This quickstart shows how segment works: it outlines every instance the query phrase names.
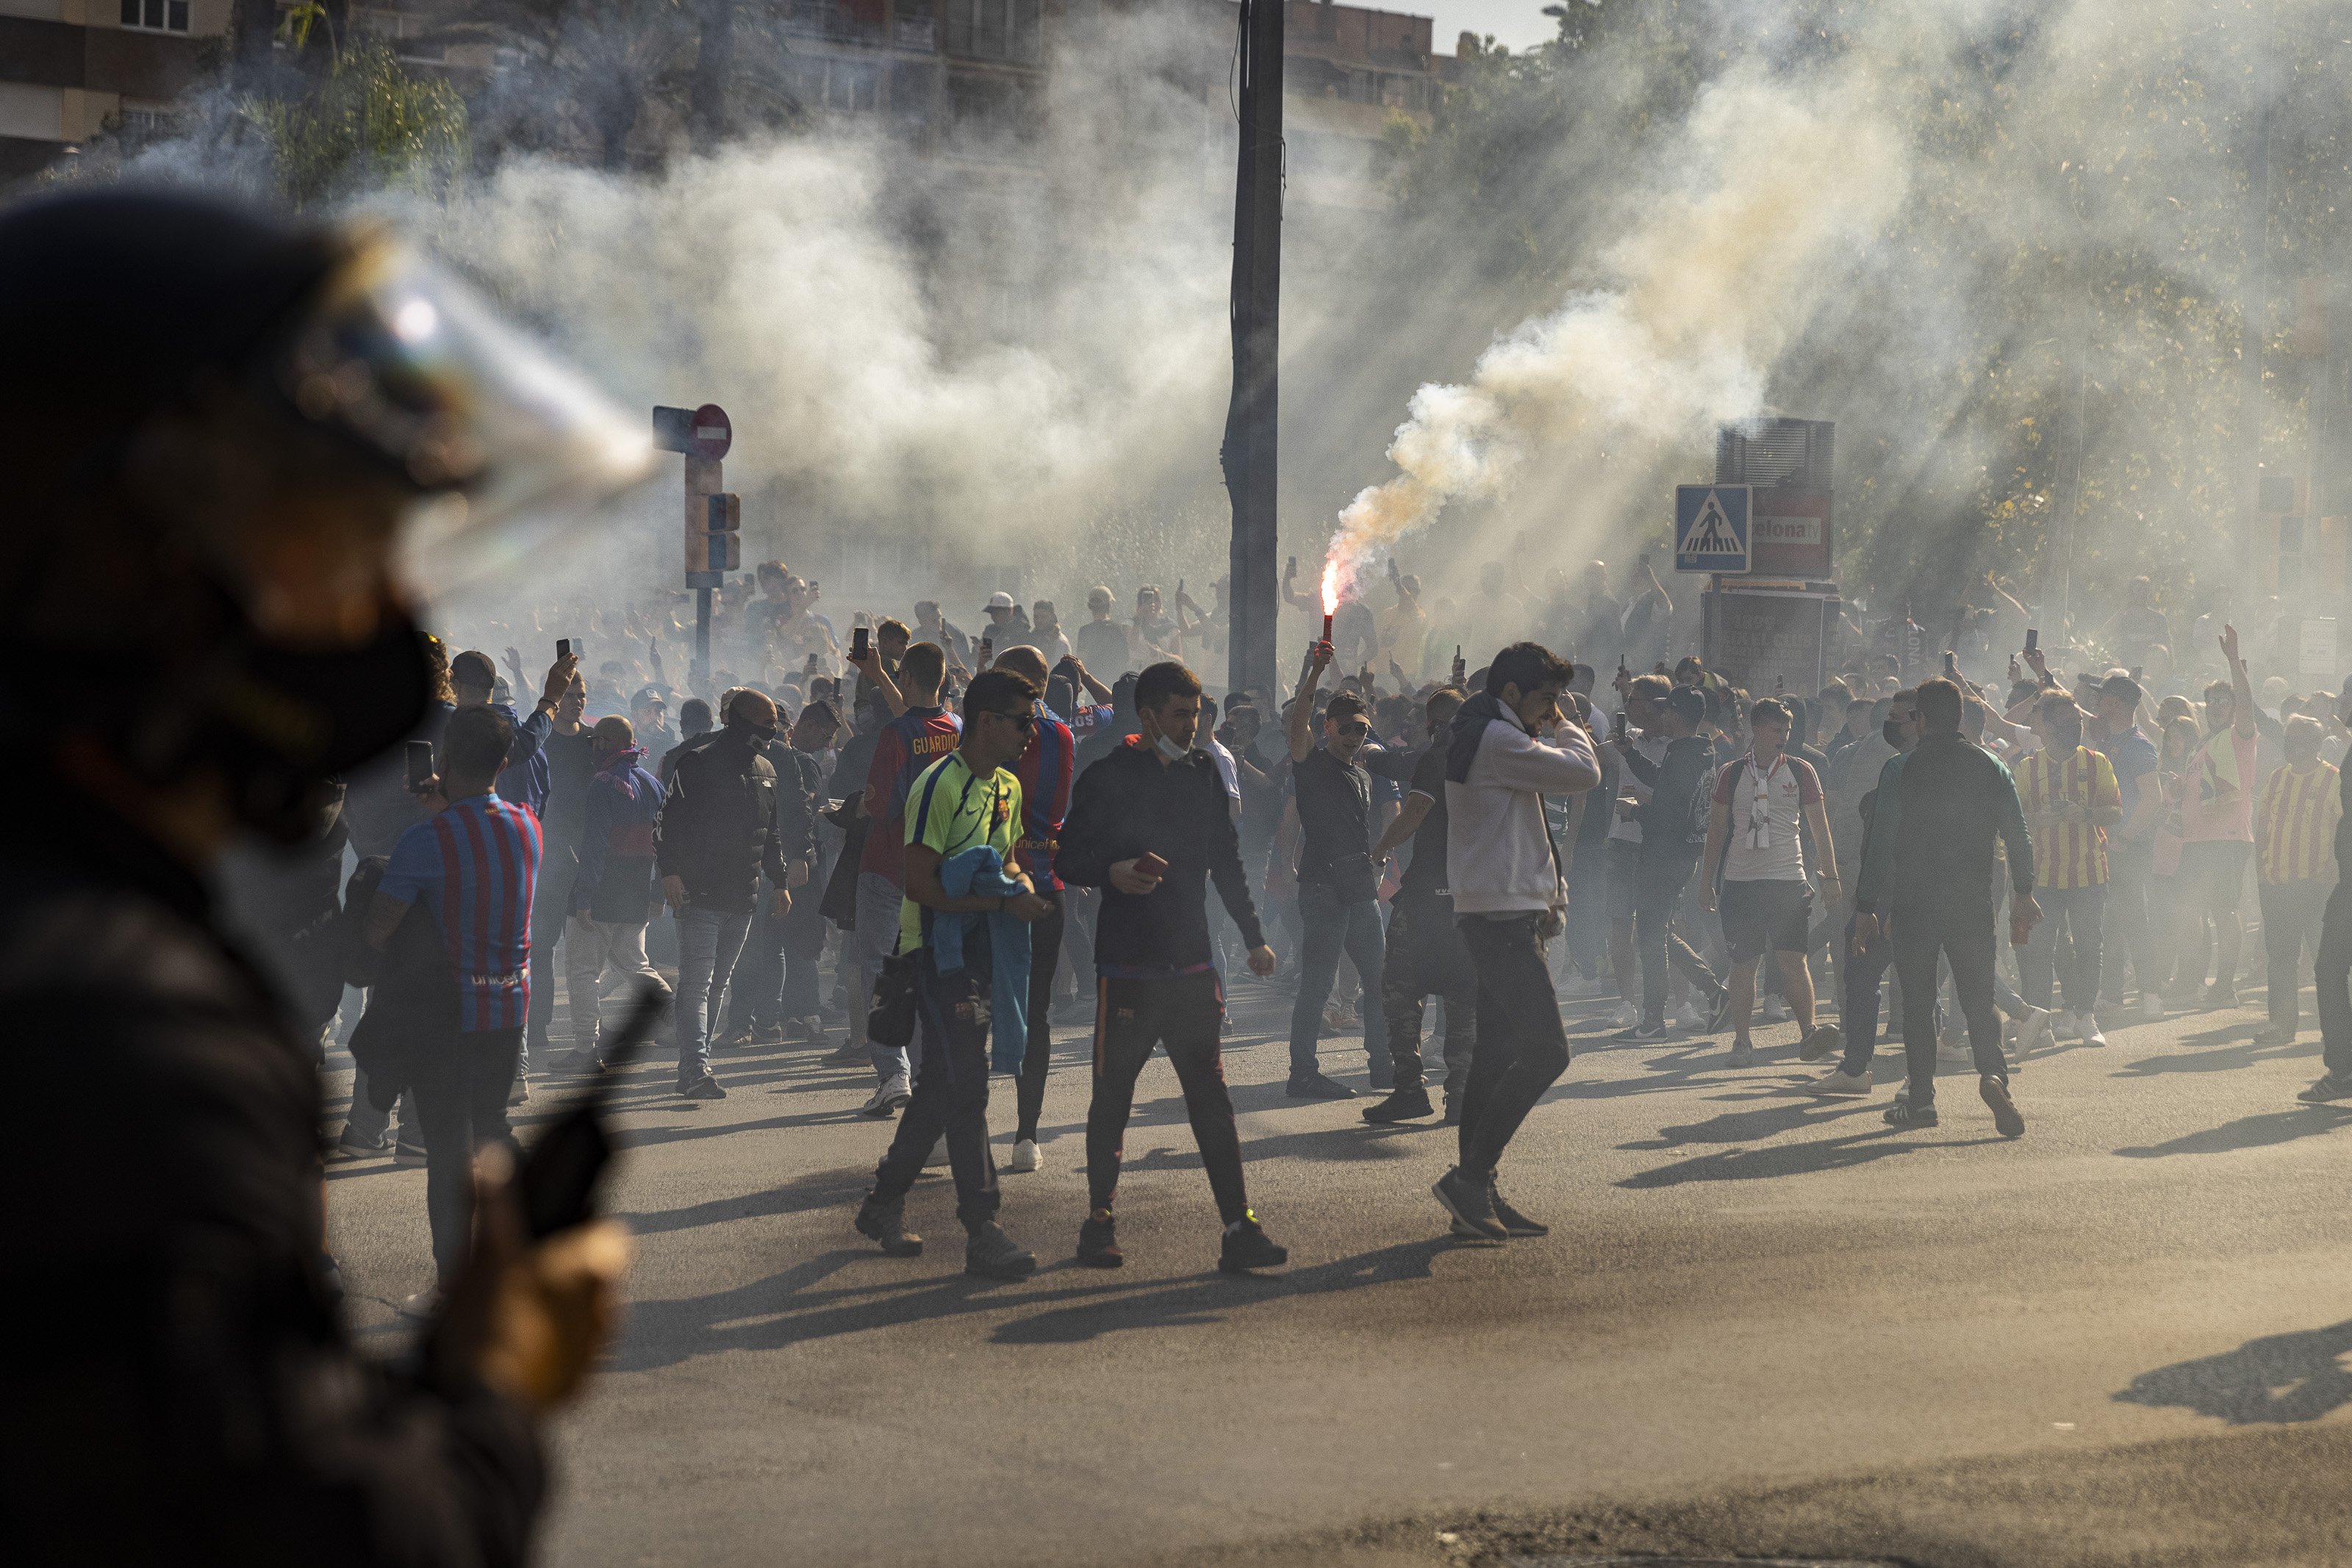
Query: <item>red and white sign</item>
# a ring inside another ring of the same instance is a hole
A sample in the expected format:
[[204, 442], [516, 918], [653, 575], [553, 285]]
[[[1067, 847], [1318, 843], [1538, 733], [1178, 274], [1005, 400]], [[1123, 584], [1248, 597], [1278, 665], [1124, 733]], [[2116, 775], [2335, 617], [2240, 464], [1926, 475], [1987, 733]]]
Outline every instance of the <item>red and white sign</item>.
[[1754, 492], [1754, 509], [1750, 525], [1753, 576], [1827, 579], [1831, 574], [1832, 557], [1832, 500], [1831, 493], [1759, 486]]
[[731, 423], [725, 411], [717, 404], [706, 404], [695, 409], [690, 424], [691, 443], [688, 455], [706, 459], [719, 459], [726, 455], [731, 444]]

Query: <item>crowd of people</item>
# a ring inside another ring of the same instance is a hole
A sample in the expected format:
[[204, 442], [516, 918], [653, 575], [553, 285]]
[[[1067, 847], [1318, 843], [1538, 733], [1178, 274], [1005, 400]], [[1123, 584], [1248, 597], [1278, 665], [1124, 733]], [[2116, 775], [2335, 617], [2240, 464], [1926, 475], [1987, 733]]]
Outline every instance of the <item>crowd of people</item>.
[[[1015, 1081], [1006, 1172], [1034, 1172], [1054, 1023], [1093, 1022], [1098, 1041], [1079, 1258], [1115, 1265], [1118, 1149], [1136, 1072], [1156, 1045], [1175, 1061], [1235, 1268], [1278, 1257], [1249, 1208], [1219, 1056], [1232, 984], [1287, 993], [1289, 1097], [1356, 1099], [1324, 1042], [1360, 1035], [1372, 1125], [1438, 1117], [1459, 1129], [1460, 1163], [1437, 1195], [1465, 1233], [1538, 1232], [1495, 1187], [1508, 1132], [1566, 1064], [1563, 1004], [1615, 998], [1614, 1044], [1728, 1034], [1727, 1066], [1753, 1065], [1758, 1027], [1793, 1021], [1800, 1060], [1829, 1063], [1808, 1092], [1868, 1097], [1880, 1029], [1903, 1040], [1907, 1071], [1885, 1115], [1895, 1126], [1935, 1125], [1938, 1063], [1972, 1066], [2000, 1131], [2024, 1128], [2009, 1080], [2035, 1053], [2184, 1007], [2234, 1007], [2242, 982], [2268, 991], [2267, 1042], [2294, 1039], [2304, 976], [2342, 967], [2322, 937], [2343, 813], [2344, 705], [2329, 694], [2257, 693], [2233, 627], [2215, 635], [2216, 680], [2161, 695], [2123, 667], [2061, 675], [2035, 645], [2010, 659], [2006, 691], [1969, 680], [1955, 650], [1933, 676], [1906, 616], [1811, 695], [1750, 694], [1694, 656], [1606, 671], [1526, 640], [1416, 680], [1394, 654], [1427, 655], [1348, 595], [1286, 691], [1229, 689], [1221, 707], [1193, 669], [1223, 614], [1146, 586], [1123, 622], [1102, 585], [1073, 637], [1046, 601], [991, 595], [970, 635], [927, 600], [907, 620], [860, 610], [839, 642], [808, 580], [772, 561], [715, 647], [764, 676], [681, 701], [674, 734], [659, 630], [640, 661], [608, 657], [592, 685], [575, 645], [546, 671], [530, 715], [506, 699], [526, 673], [519, 651], [446, 658], [446, 694], [417, 738], [503, 737], [489, 799], [521, 805], [540, 841], [498, 854], [499, 815], [380, 768], [353, 776], [344, 809], [352, 857], [386, 856], [368, 935], [381, 946], [420, 898], [440, 907], [450, 962], [481, 988], [472, 1076], [418, 1075], [395, 1128], [391, 1085], [363, 1070], [336, 1155], [425, 1165], [444, 1281], [463, 1261], [466, 1165], [533, 1076], [600, 1073], [608, 992], [636, 984], [672, 989], [677, 1092], [722, 1099], [727, 1049], [795, 1044], [871, 1074], [866, 1113], [898, 1123], [856, 1227], [892, 1253], [915, 1251], [902, 1200], [926, 1162], [950, 1166], [974, 1271], [1010, 1277], [1034, 1262], [997, 1223], [999, 1167], [984, 1119], [992, 1072]], [[1593, 563], [1582, 640], [1626, 639], [1629, 608]], [[2335, 1043], [2313, 1098], [2352, 1098], [2352, 1044]], [[570, 610], [534, 618], [632, 635], [647, 617]], [[551, 1040], [560, 955], [570, 1023], [568, 1050]], [[354, 990], [341, 1007], [365, 1068], [365, 1013]], [[1397, 605], [1412, 607], [1418, 581], [1395, 572]]]

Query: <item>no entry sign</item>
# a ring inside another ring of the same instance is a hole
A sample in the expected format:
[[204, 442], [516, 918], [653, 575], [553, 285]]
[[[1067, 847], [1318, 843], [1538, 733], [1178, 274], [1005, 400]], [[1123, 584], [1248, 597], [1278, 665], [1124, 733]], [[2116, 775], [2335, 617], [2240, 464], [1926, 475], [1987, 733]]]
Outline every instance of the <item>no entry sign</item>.
[[731, 423], [724, 410], [716, 403], [702, 405], [694, 411], [690, 425], [690, 444], [688, 449], [688, 455], [707, 459], [723, 459], [731, 445]]

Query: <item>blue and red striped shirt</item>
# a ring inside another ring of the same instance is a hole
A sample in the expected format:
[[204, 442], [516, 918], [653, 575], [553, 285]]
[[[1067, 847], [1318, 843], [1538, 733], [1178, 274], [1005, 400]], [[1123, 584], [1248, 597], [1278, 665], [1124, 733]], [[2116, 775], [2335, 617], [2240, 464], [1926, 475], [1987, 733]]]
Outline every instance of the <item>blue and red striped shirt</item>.
[[1022, 756], [1008, 767], [1021, 783], [1024, 814], [1015, 856], [1040, 894], [1061, 891], [1063, 884], [1053, 870], [1053, 855], [1067, 812], [1074, 781], [1076, 742], [1072, 729], [1040, 700], [1035, 706], [1036, 722]]
[[877, 744], [866, 783], [866, 810], [871, 823], [859, 865], [860, 872], [880, 874], [903, 889], [904, 812], [913, 780], [959, 746], [962, 721], [955, 715], [935, 707], [910, 707], [908, 712], [885, 725]]
[[491, 793], [454, 801], [435, 817], [408, 828], [397, 841], [379, 888], [386, 895], [411, 905], [425, 899], [438, 922], [460, 998], [459, 1030], [468, 1031], [522, 1027], [528, 1013], [530, 913], [542, 845], [540, 821], [528, 806]]

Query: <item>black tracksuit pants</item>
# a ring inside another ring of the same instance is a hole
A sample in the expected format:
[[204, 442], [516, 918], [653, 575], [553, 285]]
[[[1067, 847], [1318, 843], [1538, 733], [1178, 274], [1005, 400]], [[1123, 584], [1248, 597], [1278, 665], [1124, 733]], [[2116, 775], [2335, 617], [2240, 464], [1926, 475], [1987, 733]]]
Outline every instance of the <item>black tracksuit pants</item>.
[[1496, 919], [1475, 914], [1459, 917], [1459, 929], [1477, 976], [1477, 1038], [1460, 1124], [1459, 1165], [1465, 1177], [1487, 1179], [1525, 1117], [1569, 1064], [1570, 1050], [1534, 914]]
[[1475, 1051], [1477, 977], [1457, 925], [1450, 897], [1400, 897], [1392, 903], [1382, 984], [1389, 1044], [1394, 1064], [1394, 1088], [1402, 1091], [1424, 1086], [1422, 1044], [1425, 998], [1434, 993], [1445, 1001], [1444, 1060], [1445, 1087], [1450, 1095], [1463, 1092]]
[[1091, 1211], [1113, 1208], [1136, 1082], [1156, 1046], [1165, 1046], [1181, 1087], [1192, 1128], [1223, 1220], [1229, 1225], [1247, 1216], [1238, 1133], [1222, 1068], [1220, 1031], [1223, 1016], [1222, 982], [1214, 972], [1160, 979], [1099, 979], [1097, 985], [1093, 1090], [1087, 1120], [1087, 1163]]
[[1051, 912], [1030, 925], [1032, 946], [1024, 1050], [1016, 1086], [1016, 1139], [1034, 1139], [1042, 1110], [1051, 1054], [1051, 1008], [1057, 966], [1066, 937], [1067, 893], [1054, 895]]
[[944, 977], [937, 971], [931, 948], [918, 951], [916, 993], [922, 1038], [910, 1101], [877, 1172], [872, 1197], [885, 1202], [904, 1197], [919, 1175], [930, 1152], [944, 1133], [958, 1199], [956, 1214], [970, 1233], [994, 1218], [1000, 1205], [997, 1171], [987, 1131], [992, 1011], [988, 985], [989, 962], [985, 945], [967, 944], [965, 968]]

